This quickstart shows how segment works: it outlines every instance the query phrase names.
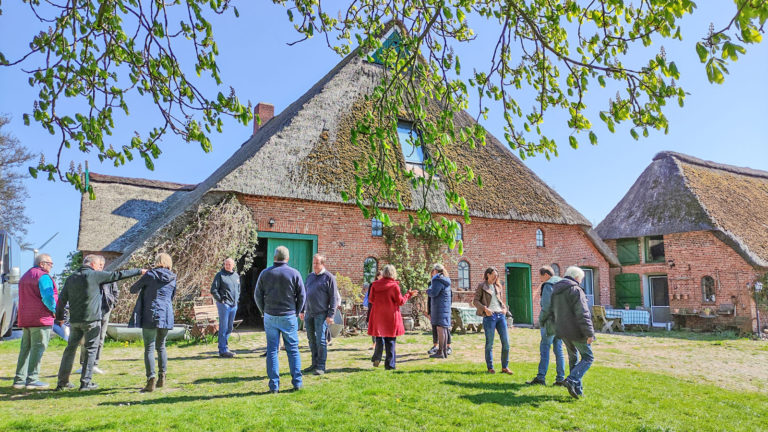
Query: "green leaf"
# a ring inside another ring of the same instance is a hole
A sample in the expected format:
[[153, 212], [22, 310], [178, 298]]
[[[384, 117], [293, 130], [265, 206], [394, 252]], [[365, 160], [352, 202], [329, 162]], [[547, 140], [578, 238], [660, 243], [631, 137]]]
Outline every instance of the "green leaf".
[[702, 42], [698, 42], [695, 47], [701, 63], [706, 63], [709, 52]]

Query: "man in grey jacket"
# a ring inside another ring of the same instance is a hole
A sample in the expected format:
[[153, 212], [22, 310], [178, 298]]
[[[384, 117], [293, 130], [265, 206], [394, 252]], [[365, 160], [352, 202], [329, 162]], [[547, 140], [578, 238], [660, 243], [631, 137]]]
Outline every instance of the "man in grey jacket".
[[228, 349], [228, 339], [233, 330], [233, 325], [237, 310], [240, 293], [240, 276], [235, 270], [235, 263], [232, 258], [228, 258], [224, 261], [222, 270], [218, 272], [214, 278], [210, 291], [216, 303], [219, 316], [219, 329], [218, 344], [219, 356], [225, 358], [232, 358], [236, 354]]
[[66, 347], [63, 354], [58, 375], [57, 391], [75, 388], [69, 381], [76, 352], [81, 340], [85, 337], [86, 360], [82, 370], [80, 391], [86, 391], [96, 389], [97, 385], [91, 381], [93, 367], [99, 343], [101, 329], [102, 309], [102, 292], [101, 285], [136, 276], [146, 274], [146, 269], [134, 269], [111, 272], [99, 271], [100, 256], [87, 254], [84, 258], [82, 267], [77, 271], [68, 277], [60, 294], [56, 306], [56, 320], [63, 320], [67, 304], [69, 302], [69, 309], [71, 333]]
[[554, 314], [551, 305], [552, 293], [554, 284], [560, 281], [560, 277], [554, 275], [554, 271], [551, 266], [545, 265], [539, 269], [541, 285], [540, 302], [541, 309], [539, 317], [539, 321], [541, 337], [540, 348], [540, 359], [537, 376], [527, 383], [529, 385], [546, 385], [545, 378], [548, 370], [549, 362], [550, 346], [554, 349], [556, 364], [556, 376], [555, 385], [562, 385], [565, 378], [563, 349], [562, 342], [555, 334]]
[[563, 340], [568, 352], [569, 360], [570, 374], [563, 382], [563, 386], [567, 388], [570, 395], [577, 399], [583, 396], [583, 390], [582, 379], [590, 367], [594, 359], [590, 344], [595, 340], [595, 336], [587, 299], [584, 292], [579, 285], [584, 277], [584, 272], [579, 267], [573, 266], [566, 269], [565, 278], [554, 285], [552, 304], [555, 319], [556, 335]]

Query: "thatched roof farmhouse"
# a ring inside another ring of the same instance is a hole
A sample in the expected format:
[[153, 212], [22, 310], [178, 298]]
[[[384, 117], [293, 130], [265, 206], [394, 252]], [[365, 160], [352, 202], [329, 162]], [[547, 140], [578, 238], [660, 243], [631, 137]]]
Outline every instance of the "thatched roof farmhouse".
[[[256, 106], [263, 122], [232, 156], [204, 180], [195, 186], [90, 174], [97, 198], [94, 202], [83, 196], [78, 249], [102, 252], [114, 259], [109, 268], [122, 267], [157, 237], [203, 205], [234, 195], [241, 204], [248, 207], [258, 228], [259, 242], [254, 274], [244, 275], [244, 286], [248, 286], [262, 268], [271, 263], [271, 253], [279, 242], [297, 250], [290, 261], [304, 272], [309, 272], [307, 256], [319, 251], [328, 256], [328, 269], [349, 276], [356, 284], [362, 280], [364, 263], [377, 263], [385, 251], [376, 220], [364, 219], [355, 205], [342, 199], [341, 192], [353, 183], [353, 162], [365, 155], [364, 149], [350, 143], [350, 129], [362, 111], [364, 99], [381, 80], [382, 66], [365, 61], [354, 51], [283, 111], [270, 119], [269, 105]], [[459, 145], [448, 149], [458, 164], [467, 164], [483, 177], [483, 188], [471, 182], [456, 184], [444, 182], [439, 187], [455, 189], [467, 199], [473, 223], [462, 226], [464, 255], [451, 252], [449, 267], [458, 287], [469, 290], [481, 281], [483, 269], [491, 265], [507, 272], [509, 303], [516, 297], [518, 321], [532, 323], [538, 295], [531, 271], [544, 264], [579, 265], [594, 271], [591, 290], [595, 299], [608, 299], [608, 266], [619, 264], [615, 256], [590, 227], [590, 222], [523, 164], [506, 146], [489, 134], [486, 145], [473, 150]], [[432, 194], [427, 205], [434, 213], [463, 222], [461, 215], [446, 206], [441, 194]], [[419, 192], [411, 191], [406, 179], [400, 179], [407, 211], [419, 208]], [[457, 126], [474, 123], [472, 116], [462, 112], [456, 115]], [[404, 222], [408, 217], [393, 210], [387, 214], [396, 222]], [[401, 163], [406, 163], [401, 151], [397, 153]]]
[[[728, 326], [733, 323], [745, 329], [756, 324], [749, 291], [756, 279], [768, 270], [768, 172], [716, 163], [673, 152], [662, 152], [657, 155], [620, 202], [595, 229], [616, 253], [622, 264], [621, 273], [614, 278], [615, 299], [618, 306], [629, 298], [641, 299], [644, 305], [658, 308], [657, 323], [677, 317], [679, 324], [700, 327]], [[654, 283], [669, 290], [666, 294], [652, 293]], [[663, 315], [664, 301], [671, 314]]]

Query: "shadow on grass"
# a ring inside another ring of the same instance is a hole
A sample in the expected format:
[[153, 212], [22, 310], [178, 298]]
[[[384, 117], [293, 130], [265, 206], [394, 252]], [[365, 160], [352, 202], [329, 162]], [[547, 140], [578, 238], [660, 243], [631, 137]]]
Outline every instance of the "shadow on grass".
[[97, 395], [107, 395], [117, 393], [123, 391], [132, 391], [138, 387], [111, 387], [109, 388], [101, 388], [85, 392], [81, 392], [75, 389], [59, 392], [51, 390], [18, 390], [10, 388], [0, 388], [0, 399], [13, 400], [36, 400], [51, 399], [74, 398], [85, 397]]
[[717, 332], [706, 332], [698, 333], [690, 331], [673, 331], [657, 330], [656, 329], [649, 331], [629, 331], [622, 333], [613, 333], [616, 335], [622, 335], [637, 337], [665, 338], [695, 341], [709, 341], [732, 340], [747, 339], [749, 338], [741, 337], [734, 331], [729, 330]]
[[263, 381], [269, 378], [266, 376], [236, 376], [234, 377], [203, 378], [199, 379], [192, 382], [192, 384], [210, 384], [208, 383], [220, 384], [235, 383], [246, 382]]
[[228, 398], [236, 398], [265, 395], [270, 395], [272, 394], [268, 391], [258, 392], [253, 391], [244, 393], [232, 393], [212, 395], [185, 395], [161, 397], [155, 399], [114, 402], [104, 402], [97, 404], [100, 406], [129, 406], [144, 405], [167, 404], [204, 401]]
[[576, 401], [568, 395], [561, 396], [541, 395], [524, 395], [510, 394], [506, 392], [487, 392], [477, 394], [460, 396], [460, 398], [465, 399], [473, 403], [478, 405], [491, 403], [509, 407], [527, 405], [534, 407], [539, 407], [542, 403], [551, 402], [557, 402], [566, 403]]
[[523, 388], [530, 388], [526, 384], [513, 382], [465, 382], [449, 380], [443, 382], [443, 384], [471, 389], [486, 390], [482, 393], [462, 395], [460, 397], [476, 404], [481, 404], [492, 403], [505, 406], [513, 406], [528, 405], [534, 407], [538, 407], [541, 403], [548, 402], [572, 402], [575, 400], [567, 394], [559, 395], [543, 395], [539, 394], [529, 395], [518, 395], [516, 392]]

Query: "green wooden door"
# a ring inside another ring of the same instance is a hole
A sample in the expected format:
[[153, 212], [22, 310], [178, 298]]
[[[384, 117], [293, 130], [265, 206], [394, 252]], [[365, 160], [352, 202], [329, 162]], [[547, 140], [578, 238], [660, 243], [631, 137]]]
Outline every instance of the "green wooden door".
[[279, 246], [286, 246], [289, 250], [289, 265], [299, 271], [304, 279], [312, 270], [313, 242], [310, 240], [282, 238], [268, 238], [267, 253], [267, 266], [273, 265], [273, 261], [275, 249]]
[[513, 316], [514, 323], [519, 324], [533, 324], [533, 313], [530, 266], [523, 264], [508, 264], [506, 269], [507, 273], [507, 302], [509, 309]]
[[626, 303], [632, 308], [638, 306], [642, 306], [642, 294], [641, 279], [639, 274], [627, 273], [615, 275], [616, 308], [623, 308]]

